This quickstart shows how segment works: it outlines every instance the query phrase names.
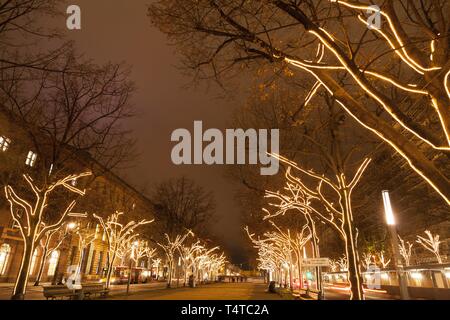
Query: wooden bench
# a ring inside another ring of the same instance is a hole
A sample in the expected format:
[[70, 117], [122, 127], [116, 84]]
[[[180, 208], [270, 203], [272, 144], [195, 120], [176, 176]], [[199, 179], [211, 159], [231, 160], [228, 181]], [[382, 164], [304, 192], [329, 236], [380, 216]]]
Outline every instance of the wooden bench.
[[87, 284], [82, 284], [82, 288], [81, 291], [84, 298], [90, 298], [93, 294], [93, 296], [98, 295], [104, 297], [109, 293], [109, 289], [105, 288], [105, 285], [101, 283], [89, 283]]
[[66, 297], [70, 299], [74, 299], [78, 298], [79, 295], [75, 291], [68, 288], [64, 285], [55, 285], [53, 286], [44, 286], [43, 289], [43, 294], [46, 299], [50, 299], [54, 300], [58, 298], [64, 299]]

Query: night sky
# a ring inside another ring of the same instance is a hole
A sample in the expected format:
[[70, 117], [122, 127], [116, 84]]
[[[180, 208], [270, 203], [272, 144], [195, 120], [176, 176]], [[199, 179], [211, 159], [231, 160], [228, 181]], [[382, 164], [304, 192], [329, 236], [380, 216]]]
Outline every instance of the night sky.
[[[239, 249], [245, 239], [242, 232], [242, 226], [239, 220], [239, 209], [233, 201], [234, 188], [233, 183], [224, 177], [224, 168], [220, 166], [174, 166], [170, 158], [171, 147], [175, 144], [170, 141], [171, 132], [178, 128], [186, 128], [193, 132], [193, 120], [202, 120], [204, 129], [213, 128], [225, 129], [234, 105], [240, 102], [237, 98], [228, 100], [218, 99], [218, 90], [214, 86], [199, 88], [185, 88], [191, 79], [183, 74], [175, 67], [180, 63], [172, 47], [168, 45], [166, 37], [150, 24], [150, 20], [146, 15], [146, 6], [151, 0], [86, 0], [69, 2], [80, 6], [82, 17], [82, 30], [67, 31], [67, 38], [75, 40], [78, 51], [98, 63], [110, 61], [117, 62], [124, 61], [132, 67], [132, 78], [138, 89], [132, 101], [139, 115], [127, 123], [134, 133], [140, 158], [134, 167], [123, 172], [122, 176], [133, 185], [140, 189], [145, 187], [150, 188], [153, 184], [169, 178], [185, 175], [206, 189], [214, 192], [217, 204], [215, 225], [213, 232], [223, 240], [222, 246], [232, 255], [233, 262], [238, 263], [244, 262]], [[58, 20], [61, 24], [65, 29], [65, 21]]]

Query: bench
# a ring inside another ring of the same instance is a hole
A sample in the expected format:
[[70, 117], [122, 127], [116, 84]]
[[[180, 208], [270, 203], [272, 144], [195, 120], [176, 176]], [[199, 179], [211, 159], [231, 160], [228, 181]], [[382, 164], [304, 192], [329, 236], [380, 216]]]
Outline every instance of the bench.
[[93, 294], [93, 296], [98, 295], [104, 297], [109, 293], [109, 289], [105, 288], [105, 285], [101, 283], [90, 283], [86, 284], [82, 284], [82, 290], [81, 288], [82, 295], [86, 298], [90, 298]]
[[68, 288], [64, 285], [56, 285], [52, 286], [44, 286], [43, 289], [43, 294], [46, 299], [49, 300], [49, 299], [54, 300], [58, 298], [64, 299], [66, 297], [70, 299], [74, 299], [78, 298], [79, 295], [75, 291]]

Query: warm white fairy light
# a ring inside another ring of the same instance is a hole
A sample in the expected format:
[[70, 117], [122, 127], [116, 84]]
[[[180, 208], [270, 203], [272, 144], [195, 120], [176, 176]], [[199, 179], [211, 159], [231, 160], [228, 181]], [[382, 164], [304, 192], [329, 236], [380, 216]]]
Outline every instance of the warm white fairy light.
[[[35, 202], [29, 202], [17, 194], [12, 186], [8, 185], [4, 188], [6, 198], [10, 206], [10, 213], [13, 220], [19, 229], [23, 240], [24, 247], [18, 275], [13, 290], [13, 298], [22, 298], [25, 293], [29, 275], [29, 270], [36, 245], [46, 234], [62, 227], [69, 215], [71, 211], [76, 205], [76, 200], [71, 201], [67, 207], [63, 210], [56, 221], [51, 223], [46, 223], [46, 211], [51, 193], [57, 188], [61, 187], [81, 196], [85, 196], [85, 190], [71, 185], [70, 181], [84, 177], [90, 176], [92, 172], [83, 172], [85, 173], [70, 175], [65, 177], [43, 187], [38, 187], [37, 185], [29, 175], [23, 175], [24, 179], [30, 188], [35, 197]], [[21, 207], [23, 214], [19, 214], [19, 210], [15, 210]]]
[[85, 255], [85, 248], [87, 248], [96, 240], [96, 236], [97, 234], [96, 230], [91, 228], [89, 222], [86, 226], [82, 226], [79, 224], [77, 228], [73, 231], [78, 237], [78, 245], [79, 257], [78, 266], [76, 271], [77, 273], [77, 277], [81, 271], [82, 265], [84, 261], [87, 257]]
[[[292, 233], [289, 229], [285, 231], [280, 228], [272, 221], [270, 222], [274, 229], [273, 231], [266, 232], [260, 237], [256, 238], [254, 233], [250, 233], [248, 226], [244, 228], [248, 236], [258, 251], [258, 259], [259, 264], [258, 269], [267, 271], [269, 275], [275, 274], [275, 277], [280, 284], [283, 280], [285, 284], [289, 275], [289, 286], [293, 289], [293, 280], [295, 269], [297, 270], [299, 279], [302, 279], [302, 271], [303, 251], [306, 244], [312, 237], [312, 233], [309, 226], [305, 225], [300, 232]], [[284, 280], [282, 275], [285, 275]]]
[[[448, 113], [448, 100], [439, 99], [426, 89], [417, 89], [417, 84], [407, 85], [401, 84], [401, 81], [375, 71], [362, 69], [354, 64], [354, 60], [346, 56], [331, 33], [323, 28], [311, 26], [307, 31], [315, 36], [324, 47], [339, 61], [339, 65], [329, 65], [323, 62], [322, 55], [320, 61], [313, 62], [285, 56], [280, 53], [273, 54], [274, 58], [282, 59], [288, 64], [306, 71], [315, 77], [322, 87], [326, 89], [330, 94], [334, 95], [334, 91], [339, 90], [331, 77], [330, 71], [343, 70], [348, 72], [364, 92], [375, 101], [399, 124], [409, 132], [436, 150], [450, 151], [450, 130], [449, 119], [443, 115]], [[423, 95], [429, 99], [429, 103], [438, 115], [445, 140], [441, 143], [432, 140], [406, 123], [398, 116], [390, 102], [376, 90], [374, 85], [364, 75], [368, 75], [402, 90], [415, 94]], [[374, 125], [374, 121], [362, 117], [358, 114], [355, 106], [350, 107], [343, 101], [337, 99], [339, 104], [359, 123], [374, 133], [390, 145], [406, 160], [413, 170], [417, 173], [440, 194], [450, 206], [450, 199], [445, 189], [445, 181], [433, 178], [416, 164], [420, 159], [411, 160], [411, 154], [403, 144], [395, 140], [393, 135], [398, 133], [381, 130]], [[386, 19], [388, 27], [393, 34], [392, 38], [381, 29], [371, 29], [375, 32], [378, 32], [392, 49], [409, 67], [424, 77], [426, 73], [433, 72], [440, 70], [441, 66], [426, 66], [416, 60], [412, 57], [399, 34], [391, 17], [384, 11], [379, 12]], [[346, 1], [339, 1], [329, 0], [343, 6], [358, 10], [368, 10], [368, 5], [357, 4]], [[448, 78], [450, 74], [450, 69], [445, 74], [443, 82], [448, 97], [450, 97]], [[431, 39], [431, 54], [436, 51], [436, 39]], [[359, 21], [366, 24], [367, 20], [359, 16]], [[307, 102], [312, 98], [308, 94]], [[333, 85], [333, 90], [329, 87]]]
[[172, 240], [166, 232], [165, 237], [166, 243], [157, 243], [164, 251], [168, 265], [168, 271], [167, 286], [170, 287], [171, 285], [174, 269], [175, 263], [174, 265], [175, 254], [180, 246], [183, 244], [186, 239], [190, 236], [194, 237], [194, 233], [190, 229], [183, 235], [178, 235]]
[[346, 256], [344, 255], [336, 261], [339, 267], [339, 271], [343, 272], [347, 272], [348, 270], [348, 260]]
[[141, 226], [152, 223], [154, 220], [149, 220], [143, 219], [139, 221], [131, 221], [125, 224], [120, 223], [120, 218], [125, 214], [122, 212], [117, 212], [107, 217], [106, 221], [101, 217], [94, 214], [94, 216], [100, 223], [105, 233], [108, 246], [107, 256], [108, 266], [106, 280], [106, 287], [110, 287], [112, 273], [118, 253], [120, 254], [121, 248], [132, 239], [135, 240], [135, 229]]
[[408, 240], [405, 244], [405, 241], [399, 236], [398, 235], [399, 241], [399, 250], [400, 254], [403, 258], [405, 262], [405, 266], [410, 266], [410, 263], [412, 252], [413, 243], [410, 243]]
[[365, 271], [369, 270], [370, 266], [373, 265], [373, 256], [370, 252], [366, 252], [362, 254], [362, 259], [364, 267], [367, 270]]
[[419, 239], [415, 241], [420, 244], [427, 250], [433, 253], [435, 256], [439, 264], [443, 263], [442, 257], [439, 251], [441, 251], [439, 249], [441, 241], [439, 240], [440, 236], [438, 234], [434, 235], [428, 230], [426, 230], [425, 233], [428, 237], [428, 239], [418, 235], [417, 238]]
[[[325, 176], [317, 173], [311, 170], [305, 170], [292, 161], [279, 155], [272, 155], [289, 166], [285, 172], [286, 182], [284, 188], [284, 192], [276, 191], [277, 192], [266, 191], [266, 199], [276, 200], [268, 205], [277, 209], [272, 213], [266, 209], [266, 214], [265, 219], [282, 215], [294, 208], [301, 213], [308, 213], [318, 218], [323, 222], [327, 223], [339, 234], [345, 245], [347, 252], [353, 258], [348, 262], [352, 264], [352, 272], [355, 272], [355, 279], [353, 284], [356, 288], [354, 294], [354, 299], [363, 299], [364, 295], [360, 278], [360, 272], [359, 259], [356, 244], [356, 232], [350, 232], [347, 230], [352, 229], [353, 217], [351, 204], [351, 194], [353, 190], [357, 185], [371, 160], [368, 158], [363, 161], [352, 178], [348, 179], [343, 173], [335, 177], [336, 182]], [[305, 180], [292, 174], [293, 168], [299, 171], [301, 174], [314, 179], [317, 184], [310, 186], [306, 185]], [[326, 186], [335, 193], [336, 198], [341, 199], [337, 205], [329, 198], [330, 193], [324, 194], [324, 186]], [[320, 209], [315, 205], [320, 205]], [[346, 226], [348, 223], [350, 227]]]
[[385, 252], [384, 251], [380, 251], [378, 254], [378, 258], [383, 269], [387, 267], [390, 263], [391, 259], [387, 259], [385, 256]]

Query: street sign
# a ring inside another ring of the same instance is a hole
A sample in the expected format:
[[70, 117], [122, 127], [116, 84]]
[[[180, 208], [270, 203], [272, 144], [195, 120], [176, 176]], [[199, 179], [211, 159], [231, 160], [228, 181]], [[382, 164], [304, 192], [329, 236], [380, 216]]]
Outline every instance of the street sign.
[[303, 261], [302, 265], [308, 267], [326, 267], [330, 266], [330, 262], [329, 258], [309, 258], [307, 259], [303, 259]]

